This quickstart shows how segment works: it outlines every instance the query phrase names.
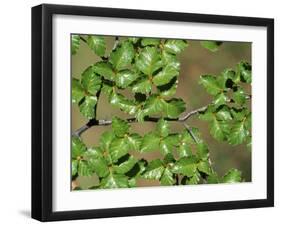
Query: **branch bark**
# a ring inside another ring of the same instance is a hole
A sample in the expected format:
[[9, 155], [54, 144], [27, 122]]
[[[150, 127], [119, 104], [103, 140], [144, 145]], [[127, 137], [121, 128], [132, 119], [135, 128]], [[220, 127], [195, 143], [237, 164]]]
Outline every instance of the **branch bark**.
[[[112, 124], [112, 120], [108, 120], [102, 119], [98, 120], [94, 119], [91, 119], [84, 125], [76, 130], [71, 134], [74, 136], [81, 136], [81, 134], [93, 126], [105, 126], [110, 125]], [[170, 121], [183, 122], [190, 118], [192, 116], [200, 112], [202, 112], [206, 110], [208, 106], [209, 105], [207, 105], [191, 111], [183, 115], [182, 117], [178, 118], [175, 119], [166, 117], [165, 120]], [[143, 120], [146, 122], [158, 122], [159, 118], [157, 117], [147, 117]], [[125, 120], [129, 123], [134, 123], [138, 122], [136, 118], [129, 118]]]

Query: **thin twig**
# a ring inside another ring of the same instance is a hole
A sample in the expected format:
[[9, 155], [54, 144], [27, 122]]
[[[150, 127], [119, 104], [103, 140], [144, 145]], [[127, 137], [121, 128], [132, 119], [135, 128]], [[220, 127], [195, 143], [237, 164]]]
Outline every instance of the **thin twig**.
[[[81, 127], [72, 133], [73, 136], [79, 136], [84, 132], [93, 126], [103, 126], [110, 125], [112, 124], [112, 120], [108, 120], [102, 119], [98, 120], [94, 119], [91, 119], [91, 120]], [[164, 119], [168, 121], [183, 122], [185, 121], [192, 116], [198, 113], [206, 110], [207, 106], [205, 106], [200, 108], [199, 108], [187, 113], [182, 117], [178, 118], [171, 118], [165, 117]], [[158, 122], [159, 118], [157, 117], [147, 117], [143, 120], [146, 122]], [[138, 122], [136, 118], [129, 118], [125, 120], [129, 123], [134, 123]]]

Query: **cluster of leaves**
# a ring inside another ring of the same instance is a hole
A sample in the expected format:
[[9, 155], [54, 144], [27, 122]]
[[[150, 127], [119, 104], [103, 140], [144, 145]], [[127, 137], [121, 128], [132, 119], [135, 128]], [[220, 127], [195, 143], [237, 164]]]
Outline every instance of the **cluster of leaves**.
[[213, 96], [213, 101], [199, 116], [200, 119], [208, 121], [210, 126], [210, 132], [213, 137], [219, 141], [225, 141], [232, 145], [237, 145], [246, 142], [249, 146], [251, 143], [251, 113], [247, 101], [250, 97], [243, 88], [243, 83], [251, 83], [251, 65], [243, 61], [237, 65], [236, 70], [228, 69], [224, 70], [219, 76], [209, 75], [204, 75], [200, 77], [200, 84], [202, 84], [208, 93]]
[[[155, 129], [142, 136], [131, 131], [129, 121], [115, 117], [111, 120], [112, 129], [102, 134], [97, 147], [87, 147], [79, 136], [75, 135], [72, 139], [72, 179], [75, 180], [79, 176], [89, 176], [96, 175], [99, 179], [98, 185], [92, 188], [120, 188], [137, 186], [138, 179], [155, 180], [159, 181], [161, 185], [169, 185], [209, 183], [238, 182], [242, 180], [240, 171], [233, 169], [229, 170], [223, 177], [218, 176], [211, 165], [208, 146], [201, 137], [198, 129], [186, 127], [181, 133], [171, 133], [169, 120], [177, 121], [179, 117], [186, 109], [185, 102], [180, 98], [175, 98], [180, 70], [180, 63], [177, 56], [188, 46], [187, 40], [171, 40], [151, 38], [125, 38], [121, 40], [117, 39], [112, 50], [107, 50], [106, 40], [102, 36], [86, 35], [72, 35], [71, 53], [76, 55], [83, 41], [101, 60], [91, 65], [83, 71], [79, 79], [72, 78], [72, 104], [78, 104], [81, 114], [89, 120], [97, 120], [96, 112], [100, 94], [105, 95], [111, 105], [134, 117], [134, 121], [143, 122], [154, 116], [156, 124]], [[251, 116], [246, 104], [248, 96], [244, 91], [240, 83], [251, 83], [251, 69], [249, 64], [241, 61], [236, 70], [226, 70], [219, 76], [205, 75], [201, 77], [200, 82], [214, 98], [213, 102], [204, 111], [200, 112], [199, 117], [210, 122], [210, 132], [218, 141], [225, 141], [234, 145], [250, 140], [250, 120]], [[202, 41], [200, 45], [213, 52], [217, 51], [222, 42]], [[162, 157], [149, 161], [145, 159], [135, 157], [148, 152], [160, 152]], [[131, 91], [133, 98], [128, 98], [123, 94], [123, 90]]]
[[[112, 130], [105, 132], [101, 135], [98, 147], [87, 148], [80, 138], [76, 137], [72, 139], [72, 177], [83, 176], [91, 176], [95, 173], [99, 179], [99, 184], [91, 189], [104, 188], [114, 188], [135, 187], [139, 178], [150, 180], [159, 180], [162, 185], [191, 184], [197, 184], [201, 181], [207, 181], [212, 183], [241, 181], [241, 172], [232, 168], [224, 177], [219, 178], [212, 168], [209, 159], [209, 151], [207, 146], [201, 138], [199, 132], [194, 128], [192, 128], [193, 133], [196, 137], [196, 142], [187, 129], [180, 133], [170, 133], [169, 122], [162, 118], [157, 122], [155, 130], [151, 131], [142, 137], [136, 133], [131, 133], [129, 123], [115, 116], [112, 121]], [[149, 161], [142, 159], [137, 159], [133, 154], [134, 152], [143, 153], [157, 151], [159, 150], [162, 154], [163, 158]]]
[[[105, 52], [105, 41], [102, 37], [96, 36], [88, 36], [87, 43], [92, 50], [103, 59], [88, 67], [81, 75], [81, 80], [73, 78], [72, 83], [72, 102], [79, 104], [81, 114], [89, 119], [96, 117], [95, 110], [99, 93], [101, 92], [107, 96], [110, 103], [126, 113], [133, 115], [140, 121], [143, 121], [146, 116], [155, 115], [161, 115], [164, 117], [177, 118], [181, 113], [185, 111], [185, 104], [183, 100], [179, 98], [169, 98], [175, 94], [178, 82], [178, 77], [180, 69], [180, 64], [176, 56], [189, 44], [184, 40], [167, 40], [144, 38], [130, 38], [120, 41], [114, 50], [110, 53], [108, 57], [102, 56]], [[80, 40], [78, 35], [73, 36], [72, 53], [76, 53], [79, 46]], [[134, 95], [135, 99], [129, 99], [119, 92], [124, 89], [129, 89]]]

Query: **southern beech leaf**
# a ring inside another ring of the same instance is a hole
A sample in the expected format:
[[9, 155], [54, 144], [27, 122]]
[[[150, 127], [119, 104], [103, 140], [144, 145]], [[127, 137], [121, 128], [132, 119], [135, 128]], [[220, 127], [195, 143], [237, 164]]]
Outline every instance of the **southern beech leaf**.
[[132, 82], [136, 80], [138, 76], [139, 75], [131, 70], [121, 70], [123, 71], [119, 71], [116, 75], [115, 81], [117, 86], [121, 88], [125, 88], [129, 86]]
[[165, 168], [160, 180], [161, 185], [172, 185], [176, 182], [175, 181], [174, 175], [169, 168]]
[[80, 36], [78, 35], [72, 35], [71, 38], [71, 51], [72, 55], [76, 54], [80, 46]]
[[188, 45], [187, 41], [183, 40], [167, 40], [164, 45], [164, 50], [170, 53], [174, 54], [178, 54], [184, 50]]
[[75, 159], [76, 160], [72, 160], [72, 164], [71, 168], [72, 172], [72, 176], [75, 176], [77, 174], [78, 170], [78, 163], [79, 161]]
[[159, 159], [155, 159], [157, 160], [151, 160], [153, 161], [149, 162], [145, 171], [142, 175], [143, 178], [148, 179], [159, 180], [161, 177], [165, 168], [164, 169], [163, 162]]
[[197, 164], [199, 165], [197, 166], [199, 171], [204, 173], [208, 175], [211, 175], [212, 174], [212, 170], [210, 165], [208, 161], [201, 161]]
[[173, 98], [167, 101], [163, 101], [163, 111], [165, 115], [166, 116], [170, 118], [177, 118], [180, 114], [184, 112], [186, 108], [185, 106], [185, 102], [181, 99]]
[[181, 174], [185, 176], [191, 177], [196, 173], [197, 167], [197, 158], [195, 156], [192, 156], [188, 157], [184, 157], [180, 159], [176, 162], [172, 168], [172, 172], [177, 174]]
[[230, 132], [230, 133], [228, 137], [228, 143], [234, 145], [242, 144], [242, 143], [246, 141], [247, 137], [249, 134], [249, 132], [246, 128], [245, 124], [245, 120], [240, 121], [236, 122], [232, 125]]
[[99, 144], [102, 150], [107, 151], [109, 151], [109, 148], [111, 143], [115, 136], [113, 132], [111, 131], [107, 131], [105, 132], [104, 132], [101, 136], [99, 140]]
[[236, 91], [233, 94], [233, 99], [237, 104], [242, 105], [246, 102], [246, 95], [244, 91], [241, 87], [238, 87]]
[[242, 173], [238, 170], [236, 169], [232, 169], [230, 170], [226, 173], [222, 179], [222, 182], [225, 183], [234, 183], [241, 182], [242, 178], [241, 177]]
[[213, 117], [213, 119], [210, 124], [210, 132], [213, 137], [219, 141], [224, 141], [229, 133], [230, 131], [230, 126], [228, 122], [224, 121], [217, 120], [216, 117]]
[[129, 124], [125, 121], [117, 117], [113, 117], [112, 122], [112, 127], [114, 134], [118, 137], [122, 137], [129, 132], [129, 128], [130, 128]]
[[100, 187], [103, 188], [127, 188], [128, 186], [128, 179], [125, 175], [119, 174], [110, 173], [109, 175], [101, 180]]
[[112, 65], [110, 63], [106, 62], [98, 62], [93, 65], [93, 71], [101, 76], [102, 76], [106, 79], [113, 81], [115, 80], [115, 73], [113, 71]]
[[120, 174], [124, 174], [131, 170], [137, 162], [137, 159], [132, 156], [130, 156], [127, 160], [123, 162], [118, 165], [113, 165], [113, 169], [116, 173]]
[[162, 66], [162, 62], [160, 57], [160, 53], [156, 47], [150, 47], [148, 46], [143, 49], [136, 59], [136, 66], [138, 70], [149, 76], [153, 76], [151, 75]]
[[113, 162], [115, 162], [120, 158], [128, 153], [130, 147], [129, 146], [127, 139], [123, 138], [114, 138], [111, 143], [109, 151], [110, 151], [110, 155]]
[[228, 107], [229, 106], [223, 105], [225, 106], [222, 106], [218, 109], [216, 113], [215, 113], [218, 120], [228, 121], [232, 120], [231, 112], [230, 111]]
[[96, 95], [96, 94], [101, 88], [101, 84], [102, 82], [100, 76], [99, 76], [96, 74], [95, 73], [92, 66], [90, 66], [82, 73], [81, 78], [81, 83], [83, 87], [86, 92], [92, 95]]
[[218, 51], [220, 46], [221, 46], [223, 42], [219, 41], [201, 41], [200, 44], [205, 48], [212, 52], [214, 52]]
[[197, 153], [199, 158], [203, 160], [207, 160], [209, 157], [209, 153], [208, 146], [203, 142], [199, 142], [197, 145]]
[[224, 92], [220, 92], [222, 93], [217, 94], [214, 99], [213, 102], [214, 105], [216, 106], [220, 106], [225, 104], [228, 100], [228, 98]]
[[142, 76], [144, 77], [139, 78], [137, 81], [132, 84], [132, 92], [136, 93], [140, 93], [145, 94], [150, 93], [152, 89], [152, 84], [150, 80], [149, 80], [147, 76]]
[[72, 137], [72, 159], [75, 159], [80, 156], [85, 152], [87, 151], [87, 148], [85, 144], [84, 144], [80, 138], [76, 137]]
[[164, 155], [168, 155], [166, 154], [172, 153], [172, 152], [177, 144], [178, 144], [179, 140], [179, 136], [176, 134], [172, 134], [168, 136], [167, 137], [161, 138], [160, 143], [160, 152]]
[[144, 46], [156, 46], [160, 44], [160, 39], [154, 38], [142, 38], [141, 41], [141, 45]]
[[121, 94], [120, 94], [113, 92], [112, 92], [109, 98], [110, 98], [110, 103], [115, 106], [119, 108], [123, 111], [131, 115], [136, 113], [138, 109], [138, 107], [135, 102], [126, 98]]
[[156, 125], [156, 130], [159, 134], [159, 135], [163, 137], [167, 137], [169, 135], [170, 131], [170, 127], [169, 122], [162, 118], [160, 119], [159, 119]]
[[158, 91], [160, 92], [160, 96], [164, 98], [170, 97], [175, 95], [176, 91], [177, 91], [178, 83], [178, 78], [176, 77], [174, 77], [170, 82], [166, 84], [161, 86], [157, 86]]
[[80, 111], [82, 115], [89, 119], [95, 118], [95, 106], [97, 102], [97, 97], [95, 96], [86, 96], [84, 101], [83, 101], [80, 106], [79, 104]]
[[146, 134], [145, 134], [143, 138], [140, 151], [143, 152], [147, 152], [159, 150], [160, 136], [159, 136], [154, 132], [150, 132]]
[[153, 77], [153, 80], [152, 80], [155, 85], [158, 86], [164, 85], [170, 82], [174, 77], [179, 75], [179, 63], [171, 63], [169, 64], [168, 64], [157, 74]]
[[76, 103], [77, 104], [83, 99], [84, 95], [84, 91], [82, 86], [81, 85], [79, 80], [75, 78], [72, 78], [72, 103]]
[[139, 134], [135, 133], [133, 133], [128, 135], [127, 135], [126, 139], [127, 139], [130, 149], [131, 150], [139, 151], [140, 149], [140, 147], [142, 142], [142, 138]]
[[78, 166], [78, 175], [81, 176], [92, 176], [93, 172], [93, 171], [89, 164], [87, 164], [89, 163], [83, 160], [80, 160]]
[[210, 75], [202, 75], [200, 78], [199, 84], [202, 84], [208, 93], [212, 95], [216, 95], [222, 92], [223, 90], [220, 86], [218, 82], [214, 76]]
[[111, 53], [109, 59], [110, 62], [117, 71], [124, 70], [122, 69], [127, 69], [128, 67], [131, 63], [134, 57], [135, 53], [134, 47], [133, 47], [132, 43], [128, 41], [124, 41], [112, 52]]
[[100, 157], [96, 157], [94, 154], [92, 157], [90, 153], [88, 156], [88, 163], [90, 166], [95, 172], [99, 177], [105, 177], [109, 174], [109, 170], [106, 159], [101, 156]]
[[87, 43], [90, 48], [99, 56], [104, 56], [106, 48], [106, 44], [104, 38], [100, 36], [88, 35], [87, 39]]
[[178, 153], [180, 158], [185, 157], [191, 156], [192, 155], [192, 151], [190, 143], [191, 145], [192, 141], [192, 138], [191, 138], [189, 133], [186, 130], [184, 131], [180, 134], [180, 138], [177, 149]]
[[241, 61], [238, 65], [238, 73], [240, 76], [240, 80], [243, 82], [247, 83], [251, 83], [252, 79], [252, 72], [251, 74], [252, 69], [250, 64], [244, 61]]

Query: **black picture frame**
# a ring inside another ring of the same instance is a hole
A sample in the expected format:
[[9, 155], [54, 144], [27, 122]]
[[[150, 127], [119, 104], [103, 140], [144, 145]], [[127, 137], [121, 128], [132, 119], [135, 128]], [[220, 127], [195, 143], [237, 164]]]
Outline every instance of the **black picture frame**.
[[[42, 221], [71, 220], [76, 219], [115, 217], [140, 215], [159, 214], [202, 211], [235, 209], [265, 207], [269, 207], [274, 206], [274, 19], [230, 16], [209, 15], [182, 13], [109, 8], [57, 5], [43, 4], [32, 8], [32, 218]], [[123, 18], [188, 22], [220, 24], [227, 25], [241, 25], [267, 27], [267, 198], [254, 200], [217, 202], [186, 204], [175, 204], [156, 206], [150, 206], [123, 208], [97, 209], [91, 210], [78, 210], [58, 212], [53, 212], [52, 207], [53, 198], [52, 191], [52, 116], [53, 105], [52, 100], [53, 96], [52, 91], [53, 84], [52, 73], [52, 19], [54, 14], [75, 15], [104, 17], [117, 18]]]

